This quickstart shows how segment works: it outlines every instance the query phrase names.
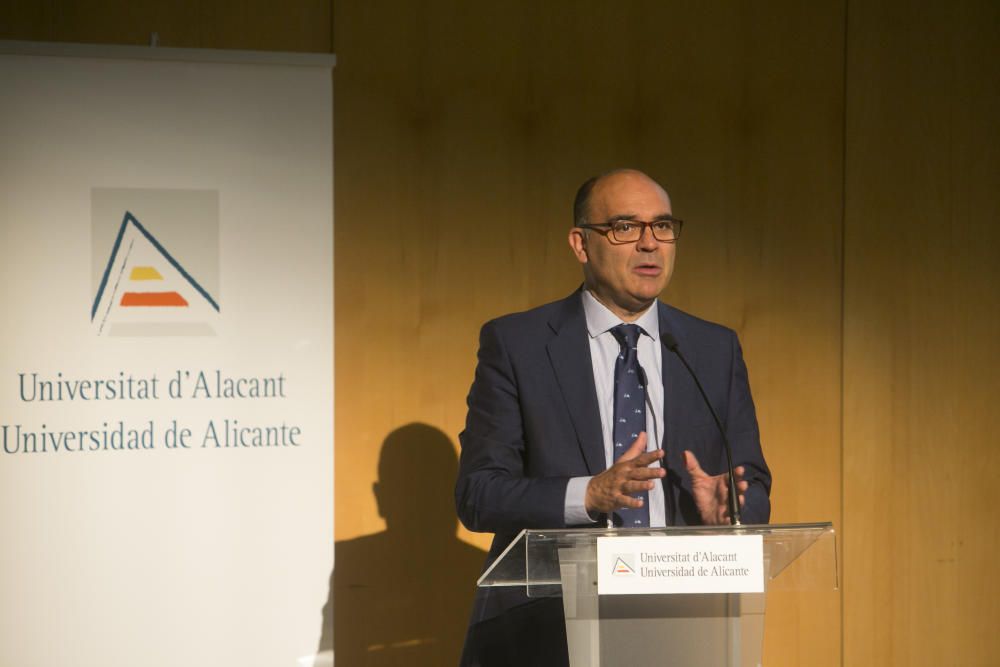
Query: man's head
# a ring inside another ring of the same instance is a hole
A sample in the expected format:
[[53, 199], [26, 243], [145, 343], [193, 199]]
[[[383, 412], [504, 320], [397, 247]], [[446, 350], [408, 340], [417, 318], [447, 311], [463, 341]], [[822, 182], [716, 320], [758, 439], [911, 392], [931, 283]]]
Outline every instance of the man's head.
[[618, 243], [608, 227], [587, 228], [580, 225], [604, 225], [620, 221], [639, 223], [670, 220], [671, 208], [669, 196], [660, 185], [641, 172], [629, 169], [621, 169], [590, 179], [580, 187], [574, 205], [574, 227], [569, 234], [569, 244], [583, 267], [585, 285], [597, 299], [625, 321], [632, 321], [653, 303], [668, 283], [672, 274], [675, 254], [675, 243], [658, 241], [649, 227], [643, 228], [638, 241]]

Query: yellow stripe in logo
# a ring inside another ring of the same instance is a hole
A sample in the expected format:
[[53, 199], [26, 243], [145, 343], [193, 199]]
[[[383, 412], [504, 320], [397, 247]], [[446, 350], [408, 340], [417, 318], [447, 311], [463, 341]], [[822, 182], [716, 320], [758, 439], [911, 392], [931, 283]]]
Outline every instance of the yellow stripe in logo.
[[134, 281], [155, 280], [163, 280], [162, 275], [158, 272], [156, 268], [149, 266], [137, 266], [132, 269], [130, 276], [130, 280]]

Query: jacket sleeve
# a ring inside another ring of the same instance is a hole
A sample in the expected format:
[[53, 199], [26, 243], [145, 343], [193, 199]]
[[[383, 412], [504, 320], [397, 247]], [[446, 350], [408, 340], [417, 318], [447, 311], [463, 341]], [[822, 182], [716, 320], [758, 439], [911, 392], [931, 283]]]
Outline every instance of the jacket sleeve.
[[556, 528], [565, 526], [564, 505], [568, 477], [526, 476], [526, 466], [532, 447], [543, 446], [524, 431], [526, 420], [521, 409], [535, 409], [525, 404], [518, 385], [518, 371], [496, 320], [482, 327], [475, 377], [467, 399], [468, 409], [465, 430], [460, 434], [461, 454], [455, 492], [457, 513], [463, 524], [472, 531], [506, 532], [529, 528]]
[[748, 374], [737, 335], [731, 333], [732, 360], [727, 413], [724, 417], [729, 441], [733, 451], [733, 466], [745, 466], [744, 478], [749, 484], [741, 514], [744, 524], [767, 524], [770, 516], [770, 502], [771, 474], [763, 456], [758, 425], [748, 379]]

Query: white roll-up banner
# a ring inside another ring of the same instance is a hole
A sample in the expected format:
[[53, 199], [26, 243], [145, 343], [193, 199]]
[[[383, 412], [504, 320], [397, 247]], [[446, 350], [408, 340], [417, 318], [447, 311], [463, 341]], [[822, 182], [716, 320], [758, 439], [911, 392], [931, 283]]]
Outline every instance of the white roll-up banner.
[[0, 592], [0, 666], [312, 666], [319, 642], [333, 561], [333, 239], [332, 56], [0, 43], [0, 288]]

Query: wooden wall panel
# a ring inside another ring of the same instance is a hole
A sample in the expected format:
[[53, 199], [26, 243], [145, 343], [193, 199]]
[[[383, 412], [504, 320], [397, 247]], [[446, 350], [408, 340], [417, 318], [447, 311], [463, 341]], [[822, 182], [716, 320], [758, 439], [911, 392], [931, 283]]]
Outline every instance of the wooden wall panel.
[[0, 39], [109, 44], [150, 45], [152, 33], [157, 33], [159, 46], [171, 47], [285, 51], [330, 52], [332, 48], [332, 0], [289, 0], [278, 3], [267, 0], [175, 0], [171, 2], [148, 0], [0, 0]]
[[[417, 5], [342, 1], [335, 4], [336, 81], [337, 535], [343, 541], [384, 529], [371, 492], [382, 439], [396, 427], [415, 421], [430, 425], [457, 441], [475, 361], [478, 327], [488, 318], [562, 297], [580, 284], [580, 275], [565, 242], [575, 187], [589, 175], [618, 165], [636, 165], [661, 179], [674, 196], [675, 212], [688, 220], [668, 301], [738, 329], [744, 343], [770, 463], [775, 467], [775, 521], [840, 520], [840, 322], [844, 3], [716, 3], [706, 7], [677, 3], [518, 2], [499, 6], [434, 1]], [[806, 600], [778, 594], [771, 601], [767, 649], [768, 665], [839, 664], [839, 593], [829, 591]], [[462, 539], [484, 548], [490, 537], [460, 532]]]
[[1000, 580], [992, 572], [1000, 543], [993, 510], [998, 480], [1000, 415], [994, 404], [1000, 394], [1000, 234], [998, 230], [1000, 157], [1000, 5], [988, 1], [851, 3], [848, 28], [847, 159], [845, 238], [844, 405], [845, 665], [997, 665]]

